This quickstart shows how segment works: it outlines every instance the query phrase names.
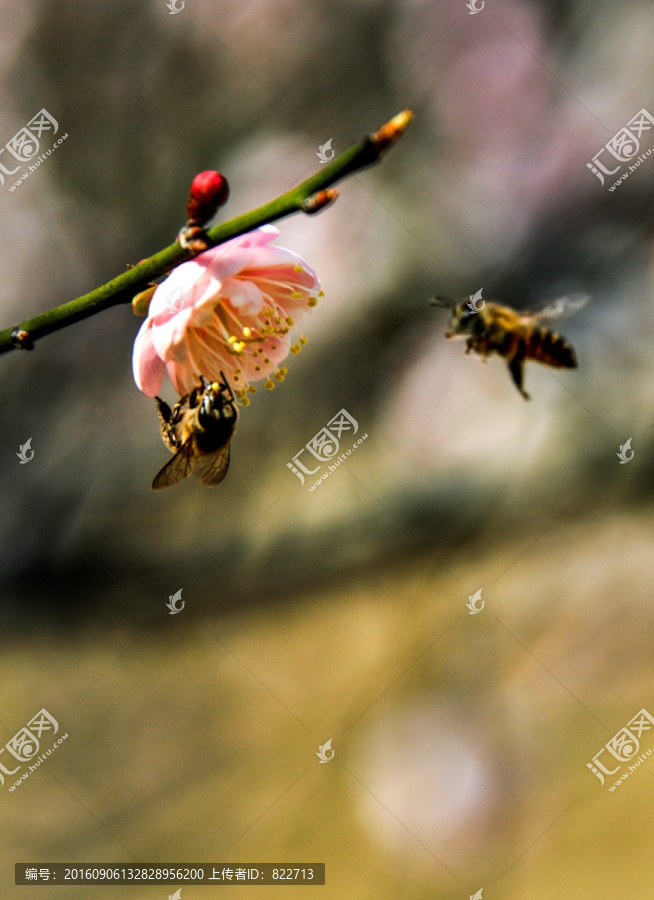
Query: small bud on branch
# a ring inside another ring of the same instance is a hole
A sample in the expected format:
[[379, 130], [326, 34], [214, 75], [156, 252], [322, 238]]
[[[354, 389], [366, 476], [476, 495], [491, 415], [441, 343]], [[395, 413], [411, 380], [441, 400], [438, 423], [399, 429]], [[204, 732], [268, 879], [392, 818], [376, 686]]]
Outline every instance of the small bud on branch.
[[16, 349], [31, 350], [34, 348], [33, 342], [30, 335], [26, 330], [21, 330], [18, 326], [12, 331], [11, 338], [12, 344]]
[[153, 285], [134, 296], [132, 300], [132, 308], [135, 315], [142, 316], [147, 316], [150, 302], [157, 286]]
[[302, 208], [304, 212], [311, 215], [324, 209], [335, 201], [339, 195], [338, 189], [327, 189], [316, 193], [302, 202]]
[[213, 216], [219, 207], [226, 203], [230, 192], [227, 180], [221, 173], [213, 170], [207, 170], [196, 175], [192, 182], [186, 208], [188, 219], [187, 224], [179, 231], [178, 240], [182, 248], [188, 251], [191, 256], [195, 256], [205, 251], [211, 246], [203, 227]]
[[186, 208], [188, 219], [192, 220], [194, 224], [203, 225], [212, 218], [218, 208], [225, 204], [229, 196], [230, 190], [227, 180], [221, 173], [211, 170], [207, 170], [196, 175], [192, 182]]

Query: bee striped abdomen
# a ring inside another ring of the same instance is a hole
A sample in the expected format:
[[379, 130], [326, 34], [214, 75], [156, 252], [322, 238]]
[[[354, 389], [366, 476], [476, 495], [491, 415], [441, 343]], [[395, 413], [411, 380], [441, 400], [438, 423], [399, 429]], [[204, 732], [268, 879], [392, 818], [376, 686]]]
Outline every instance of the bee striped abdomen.
[[533, 329], [526, 339], [526, 358], [554, 367], [577, 368], [577, 363], [576, 355], [573, 347], [561, 336], [543, 327]]

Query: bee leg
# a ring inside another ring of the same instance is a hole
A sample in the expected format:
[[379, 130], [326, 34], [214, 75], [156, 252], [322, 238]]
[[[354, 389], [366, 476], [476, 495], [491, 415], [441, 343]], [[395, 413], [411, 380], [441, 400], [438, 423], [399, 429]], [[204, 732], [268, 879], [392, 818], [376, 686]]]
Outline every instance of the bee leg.
[[157, 404], [157, 410], [160, 417], [163, 423], [168, 424], [171, 422], [172, 416], [172, 411], [169, 405], [159, 397], [157, 396], [155, 400]]
[[523, 374], [523, 362], [524, 358], [519, 352], [509, 361], [509, 369], [513, 380], [517, 388], [524, 399], [529, 400], [531, 396], [522, 388]]
[[155, 397], [158, 412], [160, 420], [160, 426], [162, 438], [167, 447], [173, 452], [178, 449], [178, 442], [175, 430], [175, 413], [165, 401], [158, 397]]

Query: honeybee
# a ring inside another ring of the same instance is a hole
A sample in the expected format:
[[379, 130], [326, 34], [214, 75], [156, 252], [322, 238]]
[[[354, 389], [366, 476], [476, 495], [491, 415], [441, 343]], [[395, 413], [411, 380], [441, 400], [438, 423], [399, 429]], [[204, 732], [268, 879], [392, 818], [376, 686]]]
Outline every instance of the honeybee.
[[539, 312], [529, 313], [518, 312], [507, 306], [487, 301], [479, 302], [481, 291], [469, 300], [458, 304], [443, 297], [436, 297], [431, 305], [450, 309], [452, 314], [446, 338], [466, 338], [466, 353], [473, 351], [481, 356], [485, 362], [493, 352], [507, 360], [509, 371], [518, 390], [525, 399], [531, 399], [523, 387], [523, 363], [528, 359], [556, 368], [577, 368], [577, 360], [575, 350], [567, 340], [540, 323], [574, 312], [584, 306], [588, 299], [585, 294], [559, 298]]
[[161, 431], [164, 442], [175, 455], [158, 473], [152, 483], [153, 491], [163, 490], [175, 484], [192, 474], [197, 476], [203, 485], [211, 487], [221, 482], [227, 473], [230, 460], [230, 443], [233, 436], [238, 415], [233, 392], [222, 371], [222, 381], [211, 383], [201, 375], [198, 386], [182, 397], [171, 410], [170, 406], [159, 397], [155, 398], [161, 422]]

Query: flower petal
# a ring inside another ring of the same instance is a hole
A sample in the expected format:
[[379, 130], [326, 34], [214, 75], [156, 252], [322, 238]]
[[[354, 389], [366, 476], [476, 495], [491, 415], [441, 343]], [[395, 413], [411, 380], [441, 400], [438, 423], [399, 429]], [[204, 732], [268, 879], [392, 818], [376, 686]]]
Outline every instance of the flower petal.
[[133, 374], [137, 386], [146, 396], [154, 397], [160, 392], [164, 371], [164, 363], [157, 353], [152, 338], [152, 330], [147, 319], [142, 325], [136, 338], [133, 350]]
[[254, 281], [236, 277], [229, 277], [223, 283], [221, 292], [229, 304], [241, 315], [250, 316], [257, 316], [263, 308], [264, 303], [261, 291]]
[[261, 246], [268, 244], [279, 236], [280, 232], [273, 224], [266, 224], [236, 239], [242, 247], [254, 247]]
[[197, 381], [194, 377], [190, 370], [173, 362], [168, 362], [165, 365], [170, 380], [174, 388], [181, 397], [190, 392], [197, 385]]
[[184, 308], [161, 323], [154, 323], [152, 327], [152, 341], [161, 360], [183, 362], [187, 359], [186, 344], [189, 329], [193, 324], [196, 313], [193, 306]]

